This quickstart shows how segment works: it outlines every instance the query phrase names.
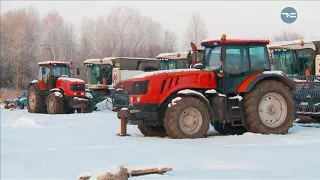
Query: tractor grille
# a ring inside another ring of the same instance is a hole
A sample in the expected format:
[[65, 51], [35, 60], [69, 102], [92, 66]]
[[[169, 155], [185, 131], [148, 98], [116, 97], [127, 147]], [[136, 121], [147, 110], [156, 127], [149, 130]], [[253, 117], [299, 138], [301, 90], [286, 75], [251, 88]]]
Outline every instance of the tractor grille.
[[70, 86], [70, 90], [73, 91], [85, 91], [85, 84], [71, 84]]
[[134, 95], [145, 94], [149, 91], [148, 90], [149, 81], [140, 81], [136, 82], [133, 82], [132, 86], [132, 90], [131, 94]]

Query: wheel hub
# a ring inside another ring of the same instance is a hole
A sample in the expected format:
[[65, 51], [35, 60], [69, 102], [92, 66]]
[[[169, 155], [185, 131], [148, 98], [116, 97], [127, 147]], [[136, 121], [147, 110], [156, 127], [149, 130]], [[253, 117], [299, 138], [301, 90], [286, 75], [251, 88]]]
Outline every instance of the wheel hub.
[[287, 113], [287, 105], [284, 98], [279, 94], [277, 93], [272, 92], [265, 95], [260, 101], [258, 106], [259, 116], [259, 117], [263, 124], [271, 128], [275, 128], [279, 126], [285, 121]]
[[193, 108], [186, 108], [181, 114], [179, 120], [179, 125], [182, 131], [187, 134], [193, 134], [199, 131], [200, 128], [202, 124], [202, 118], [201, 114], [197, 109]]

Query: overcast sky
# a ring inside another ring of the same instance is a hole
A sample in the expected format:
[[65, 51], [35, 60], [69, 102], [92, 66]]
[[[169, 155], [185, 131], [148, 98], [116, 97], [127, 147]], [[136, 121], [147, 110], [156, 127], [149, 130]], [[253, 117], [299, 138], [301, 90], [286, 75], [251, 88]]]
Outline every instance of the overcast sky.
[[[14, 9], [32, 6], [38, 9], [42, 15], [50, 10], [55, 9], [63, 16], [66, 21], [71, 22], [77, 27], [79, 27], [83, 16], [95, 18], [102, 15], [106, 15], [110, 12], [112, 8], [121, 5], [140, 9], [142, 14], [151, 17], [154, 21], [158, 22], [167, 28], [173, 31], [182, 39], [189, 19], [192, 12], [199, 12], [206, 24], [209, 35], [209, 39], [213, 39], [220, 38], [222, 33], [227, 33], [227, 38], [268, 38], [284, 30], [295, 31], [304, 33], [307, 39], [320, 39], [320, 17], [319, 13], [320, 1], [284, 1], [282, 2], [274, 1], [205, 1], [117, 1], [1, 1], [1, 13]], [[289, 6], [295, 8], [298, 14], [297, 20], [291, 24], [287, 24], [282, 21], [280, 16], [282, 9]]]

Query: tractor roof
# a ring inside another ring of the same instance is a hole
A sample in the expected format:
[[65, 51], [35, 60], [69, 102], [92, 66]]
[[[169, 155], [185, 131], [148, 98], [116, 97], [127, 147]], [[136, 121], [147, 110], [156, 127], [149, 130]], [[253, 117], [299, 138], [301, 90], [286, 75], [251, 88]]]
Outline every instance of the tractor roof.
[[43, 61], [45, 62], [40, 62], [39, 61], [38, 66], [47, 66], [55, 64], [58, 65], [66, 65], [67, 66], [71, 64], [69, 62], [55, 61]]
[[108, 64], [113, 65], [112, 59], [108, 57], [101, 59], [88, 59], [84, 61], [84, 64]]
[[302, 47], [301, 44], [301, 40], [296, 40], [292, 41], [288, 41], [274, 42], [268, 45], [268, 48], [271, 49], [290, 49], [294, 50], [299, 49], [304, 49], [309, 48], [315, 50], [316, 50], [316, 47], [313, 41], [309, 41], [309, 40], [304, 41], [304, 45]]
[[117, 59], [135, 60], [140, 60], [144, 61], [149, 60], [157, 60], [154, 58], [146, 58], [130, 57], [106, 57], [101, 60], [99, 59], [88, 59], [84, 61], [84, 64], [109, 64], [113, 65], [113, 61]]
[[188, 52], [178, 52], [176, 53], [162, 53], [156, 56], [157, 59], [171, 59], [173, 60], [186, 59], [188, 55]]
[[205, 40], [201, 42], [202, 47], [203, 46], [209, 44], [207, 45], [212, 44], [217, 45], [222, 43], [227, 44], [232, 44], [249, 43], [260, 43], [267, 44], [271, 41], [267, 40], [251, 39], [224, 39], [226, 40], [222, 39], [217, 39], [219, 40]]

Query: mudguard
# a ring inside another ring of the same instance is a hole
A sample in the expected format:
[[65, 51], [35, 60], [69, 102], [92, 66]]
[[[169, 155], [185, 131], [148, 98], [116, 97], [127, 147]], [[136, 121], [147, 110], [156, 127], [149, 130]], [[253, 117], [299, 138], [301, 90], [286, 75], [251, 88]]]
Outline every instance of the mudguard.
[[286, 85], [290, 90], [295, 90], [296, 88], [296, 84], [292, 81], [288, 79], [284, 76], [274, 73], [269, 73], [265, 74], [263, 73], [259, 73], [261, 74], [256, 74], [251, 76], [242, 82], [242, 84], [238, 87], [237, 92], [240, 93], [244, 92], [248, 92], [259, 82], [263, 80], [274, 80], [279, 81]]
[[186, 90], [181, 90], [176, 94], [182, 97], [190, 96], [195, 97], [196, 97], [202, 101], [206, 106], [208, 109], [210, 113], [210, 119], [211, 121], [214, 117], [214, 113], [210, 104], [208, 100], [204, 95], [197, 91], [188, 89], [184, 89]]

